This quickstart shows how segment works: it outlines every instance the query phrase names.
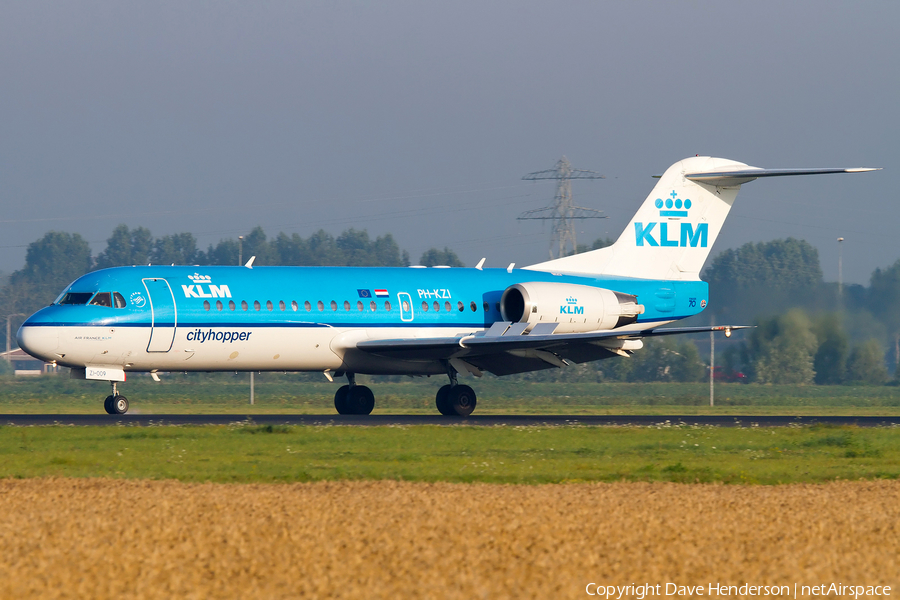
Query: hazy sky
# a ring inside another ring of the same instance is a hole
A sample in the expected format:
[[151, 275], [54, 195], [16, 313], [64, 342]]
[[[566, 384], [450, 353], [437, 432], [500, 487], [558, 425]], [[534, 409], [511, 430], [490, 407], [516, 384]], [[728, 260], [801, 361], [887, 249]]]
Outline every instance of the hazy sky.
[[27, 245], [51, 229], [81, 233], [97, 255], [116, 224], [148, 227], [156, 236], [190, 230], [203, 247], [262, 225], [269, 235], [365, 228], [374, 236], [390, 231], [415, 260], [430, 246], [450, 246], [470, 266], [486, 255], [488, 266], [525, 265], [547, 258], [550, 224], [515, 219], [521, 212], [551, 203], [554, 184], [522, 181], [524, 173], [551, 168], [564, 153], [576, 168], [600, 171], [607, 180], [574, 182], [575, 203], [606, 211], [610, 219], [583, 222], [578, 241], [617, 236], [654, 185], [651, 177], [683, 157], [710, 154], [769, 168], [883, 166], [879, 173], [756, 181], [744, 187], [713, 251], [792, 235], [818, 246], [826, 279], [837, 278], [837, 237], [843, 236], [844, 280], [866, 284], [872, 270], [900, 259], [900, 198], [895, 190], [900, 158], [900, 3], [812, 1], [698, 2], [399, 2], [124, 2], [120, 0], [0, 3], [0, 271], [21, 268]]

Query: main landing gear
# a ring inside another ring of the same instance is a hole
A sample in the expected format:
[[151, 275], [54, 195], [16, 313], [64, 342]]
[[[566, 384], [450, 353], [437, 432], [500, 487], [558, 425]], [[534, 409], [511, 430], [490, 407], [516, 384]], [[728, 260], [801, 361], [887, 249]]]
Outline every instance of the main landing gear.
[[128, 411], [129, 403], [126, 397], [118, 394], [117, 389], [117, 385], [115, 381], [111, 382], [112, 390], [112, 394], [106, 397], [104, 401], [104, 408], [108, 414], [124, 414]]
[[334, 404], [338, 413], [344, 415], [367, 415], [371, 413], [375, 405], [374, 395], [370, 388], [355, 384], [355, 374], [347, 372], [347, 376], [349, 384], [339, 388], [335, 394], [334, 399]]
[[472, 388], [466, 385], [459, 385], [457, 379], [457, 372], [448, 362], [446, 366], [450, 384], [441, 387], [436, 394], [436, 406], [441, 414], [447, 416], [469, 416], [475, 409], [477, 402], [476, 394]]
[[[457, 371], [447, 362], [446, 367], [450, 383], [441, 387], [436, 394], [436, 405], [441, 415], [468, 417], [475, 409], [477, 402], [476, 395], [473, 389], [466, 385], [460, 385], [457, 380]], [[347, 373], [348, 383], [337, 390], [334, 396], [334, 405], [338, 413], [342, 415], [367, 415], [372, 412], [375, 402], [373, 393], [368, 387], [355, 384], [355, 373]]]

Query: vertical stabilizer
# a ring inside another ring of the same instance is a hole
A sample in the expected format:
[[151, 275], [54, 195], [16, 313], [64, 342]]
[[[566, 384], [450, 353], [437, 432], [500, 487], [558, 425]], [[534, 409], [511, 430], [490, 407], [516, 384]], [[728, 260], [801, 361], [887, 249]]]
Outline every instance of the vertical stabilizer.
[[868, 167], [852, 168], [775, 169], [764, 169], [725, 159], [709, 157], [692, 157], [674, 164], [666, 171], [617, 241], [610, 247], [536, 264], [525, 268], [542, 271], [631, 277], [649, 279], [696, 280], [733, 204], [741, 185], [762, 178], [789, 176], [869, 172], [881, 169]]
[[[725, 178], [709, 183], [696, 182], [686, 176], [697, 173], [745, 173], [755, 169], [743, 163], [711, 157], [692, 157], [674, 164], [666, 171], [624, 231], [612, 246], [527, 267], [535, 270], [623, 276], [654, 279], [696, 280], [740, 189], [737, 180]], [[745, 176], [742, 182], [752, 180], [753, 176]]]

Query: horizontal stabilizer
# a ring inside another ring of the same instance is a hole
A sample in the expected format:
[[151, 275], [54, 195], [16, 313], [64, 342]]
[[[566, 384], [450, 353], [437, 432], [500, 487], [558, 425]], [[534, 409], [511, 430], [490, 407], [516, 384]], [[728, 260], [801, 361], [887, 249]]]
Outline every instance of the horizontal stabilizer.
[[727, 187], [740, 185], [759, 178], [787, 176], [866, 172], [880, 170], [880, 168], [826, 168], [804, 169], [766, 169], [751, 167], [746, 169], [736, 170], [715, 170], [704, 172], [686, 173], [685, 178], [694, 181], [714, 185], [720, 187]]

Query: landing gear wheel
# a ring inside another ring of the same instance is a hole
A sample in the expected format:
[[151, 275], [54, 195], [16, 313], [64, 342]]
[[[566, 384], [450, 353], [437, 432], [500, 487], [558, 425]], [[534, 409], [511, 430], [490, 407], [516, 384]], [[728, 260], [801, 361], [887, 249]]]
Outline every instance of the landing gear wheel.
[[471, 387], [464, 385], [457, 385], [450, 389], [447, 396], [447, 404], [451, 415], [456, 415], [464, 417], [468, 416], [474, 411], [477, 401], [475, 393]]
[[343, 415], [352, 413], [348, 404], [348, 394], [350, 387], [349, 385], [344, 385], [337, 390], [334, 397], [334, 406], [338, 413]]
[[449, 416], [454, 414], [448, 403], [449, 393], [451, 389], [451, 385], [443, 385], [438, 391], [436, 395], [436, 405], [441, 415]]
[[373, 393], [369, 387], [357, 385], [350, 388], [347, 397], [347, 404], [350, 409], [350, 414], [361, 415], [367, 415], [371, 413], [374, 407], [375, 402]]
[[116, 414], [121, 415], [127, 412], [129, 407], [129, 403], [126, 397], [119, 395], [113, 397], [111, 404], [112, 410], [112, 414]]
[[115, 414], [113, 406], [114, 396], [110, 395], [105, 398], [104, 403], [104, 408], [107, 414]]

